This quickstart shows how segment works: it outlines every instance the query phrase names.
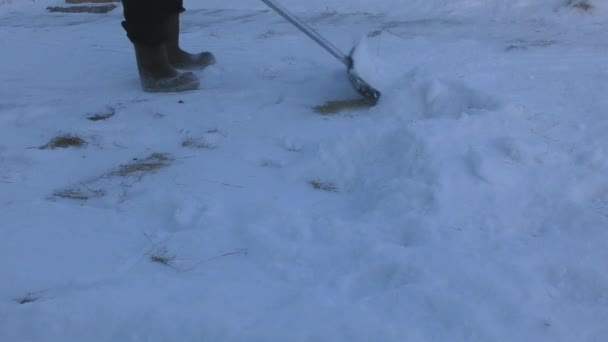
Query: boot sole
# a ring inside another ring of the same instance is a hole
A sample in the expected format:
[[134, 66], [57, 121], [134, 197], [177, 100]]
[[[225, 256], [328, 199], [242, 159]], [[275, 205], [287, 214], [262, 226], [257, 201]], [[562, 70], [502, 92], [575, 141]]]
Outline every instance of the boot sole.
[[205, 69], [210, 66], [216, 64], [216, 59], [215, 57], [212, 53], [211, 56], [208, 62], [204, 64], [195, 65], [197, 64], [190, 65], [179, 63], [171, 63], [170, 61], [171, 66], [177, 69], [184, 70], [201, 70]]
[[182, 85], [178, 87], [168, 88], [163, 88], [145, 87], [142, 89], [146, 92], [153, 93], [165, 93], [182, 92], [187, 91], [198, 90], [200, 86], [200, 82], [194, 82], [188, 84]]

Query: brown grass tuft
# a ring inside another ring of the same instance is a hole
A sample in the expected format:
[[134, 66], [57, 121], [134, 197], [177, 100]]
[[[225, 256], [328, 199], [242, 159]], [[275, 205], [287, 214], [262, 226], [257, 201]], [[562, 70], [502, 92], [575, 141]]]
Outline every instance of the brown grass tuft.
[[343, 100], [329, 101], [322, 105], [313, 107], [314, 111], [322, 115], [331, 115], [339, 113], [344, 111], [371, 107], [375, 104], [368, 99], [362, 98], [357, 98], [359, 99]]
[[165, 247], [163, 247], [152, 253], [149, 258], [151, 262], [158, 263], [167, 266], [172, 267], [174, 266], [174, 262], [177, 258], [173, 255], [170, 255]]
[[134, 159], [131, 163], [122, 165], [116, 170], [105, 173], [93, 179], [79, 183], [80, 184], [60, 191], [54, 192], [49, 198], [49, 200], [60, 199], [66, 199], [83, 201], [100, 198], [106, 196], [107, 192], [103, 189], [99, 189], [99, 180], [110, 180], [119, 177], [134, 177], [123, 180], [115, 180], [115, 182], [120, 182], [121, 187], [124, 189], [131, 186], [133, 181], [139, 181], [145, 176], [152, 173], [169, 166], [174, 159], [171, 154], [154, 153], [142, 160]]
[[329, 182], [323, 182], [318, 180], [314, 180], [309, 182], [309, 183], [313, 188], [317, 190], [321, 190], [329, 192], [337, 192], [338, 190], [337, 186], [333, 183]]
[[97, 190], [91, 189], [82, 184], [85, 189], [77, 188], [72, 188], [56, 192], [51, 197], [67, 199], [84, 201], [88, 200], [92, 198], [100, 198], [106, 195], [105, 190]]
[[376, 37], [381, 35], [383, 31], [379, 29], [375, 29], [377, 30], [374, 30], [370, 32], [369, 32], [367, 36], [370, 37]]
[[217, 145], [208, 142], [203, 139], [187, 138], [181, 143], [182, 147], [192, 148], [207, 149], [213, 149], [217, 148]]
[[587, 0], [568, 0], [567, 5], [573, 8], [575, 8], [584, 11], [589, 11], [593, 10], [594, 6]]
[[88, 200], [89, 196], [84, 193], [79, 189], [69, 189], [65, 190], [59, 191], [53, 194], [53, 197], [64, 198], [64, 199], [83, 200]]
[[117, 176], [124, 177], [136, 175], [142, 176], [146, 174], [153, 173], [161, 169], [168, 167], [175, 159], [169, 154], [161, 153], [153, 153], [148, 157], [142, 160], [136, 160], [131, 163], [120, 166], [118, 170], [110, 174], [110, 176]]
[[103, 5], [85, 5], [63, 6], [50, 6], [46, 8], [47, 11], [53, 13], [85, 13], [104, 14], [109, 12], [113, 10], [119, 6], [112, 4], [105, 4]]
[[65, 2], [69, 4], [92, 3], [105, 3], [120, 2], [120, 0], [66, 0]]
[[39, 297], [35, 297], [32, 293], [28, 293], [28, 294], [21, 298], [16, 299], [15, 301], [21, 305], [35, 302], [36, 301], [40, 298]]
[[55, 149], [62, 148], [75, 147], [79, 148], [87, 145], [87, 142], [83, 139], [77, 136], [68, 134], [64, 135], [58, 136], [52, 139], [46, 144], [37, 148], [42, 150], [47, 149]]

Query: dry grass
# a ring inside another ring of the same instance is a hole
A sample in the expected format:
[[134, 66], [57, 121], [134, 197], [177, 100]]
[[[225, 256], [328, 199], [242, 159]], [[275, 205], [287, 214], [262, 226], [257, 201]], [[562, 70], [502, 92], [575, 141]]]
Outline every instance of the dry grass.
[[219, 255], [206, 259], [200, 260], [191, 266], [187, 268], [180, 270], [182, 272], [187, 272], [192, 270], [204, 263], [210, 262], [218, 259], [230, 256], [240, 255], [247, 256], [248, 254], [248, 250], [246, 249], [239, 249], [232, 252], [226, 253]]
[[153, 252], [149, 257], [150, 261], [156, 263], [171, 267], [174, 267], [174, 263], [176, 259], [176, 256], [168, 253], [167, 249], [164, 247]]
[[331, 115], [339, 113], [345, 111], [371, 107], [375, 105], [373, 102], [367, 99], [363, 98], [356, 98], [358, 99], [329, 101], [322, 105], [313, 107], [313, 110], [317, 113], [324, 115]]
[[68, 199], [77, 200], [88, 200], [90, 197], [79, 189], [68, 189], [66, 190], [58, 191], [53, 194], [53, 197]]
[[383, 31], [384, 30], [377, 29], [372, 31], [366, 36], [371, 37], [376, 37], [381, 35]]
[[125, 189], [131, 186], [133, 182], [137, 182], [147, 175], [169, 166], [175, 160], [170, 154], [154, 153], [142, 160], [133, 159], [132, 163], [121, 165], [118, 169], [81, 183], [78, 185], [53, 193], [49, 198], [50, 200], [57, 199], [65, 199], [83, 201], [100, 198], [106, 196], [107, 192], [103, 189], [99, 189], [99, 181], [104, 180], [104, 188], [107, 188], [107, 181], [119, 177], [133, 177], [114, 181], [112, 182], [119, 182], [121, 188]]
[[593, 10], [594, 6], [587, 0], [568, 0], [567, 5], [570, 7], [578, 9], [584, 11], [589, 11]]
[[105, 5], [86, 5], [64, 6], [51, 6], [46, 8], [47, 11], [53, 13], [85, 13], [104, 14], [109, 12], [117, 8], [117, 5], [111, 4]]
[[217, 145], [210, 143], [203, 139], [187, 138], [181, 143], [182, 147], [192, 148], [205, 149], [213, 149], [217, 148]]
[[28, 293], [28, 294], [21, 298], [16, 299], [15, 301], [21, 305], [35, 302], [36, 301], [40, 298], [39, 297], [35, 297], [32, 293]]
[[131, 163], [120, 166], [118, 170], [108, 175], [111, 176], [117, 176], [121, 177], [136, 176], [142, 176], [146, 174], [153, 173], [161, 169], [168, 167], [175, 159], [169, 154], [161, 153], [153, 153], [148, 157], [142, 160], [135, 160]]
[[221, 136], [225, 138], [226, 136], [227, 138], [227, 134], [226, 134], [222, 132], [218, 129], [211, 129], [206, 132], [208, 134], [216, 134]]
[[84, 201], [88, 200], [92, 198], [100, 198], [106, 195], [105, 190], [94, 190], [87, 187], [83, 184], [84, 189], [78, 188], [72, 188], [56, 192], [51, 197], [67, 199]]
[[100, 113], [94, 113], [87, 116], [87, 119], [91, 121], [101, 121], [106, 120], [114, 116], [116, 112], [116, 111], [115, 107], [109, 106], [107, 106], [105, 111]]
[[271, 29], [270, 29], [257, 36], [258, 39], [267, 39], [275, 37], [279, 35], [281, 35], [281, 33]]
[[328, 182], [323, 182], [318, 180], [314, 180], [309, 182], [309, 183], [313, 188], [313, 189], [325, 191], [330, 192], [338, 192], [338, 188], [334, 183]]
[[272, 160], [264, 160], [260, 162], [260, 166], [264, 167], [273, 168], [281, 168], [283, 167], [282, 163]]
[[105, 3], [120, 2], [120, 0], [65, 0], [66, 3], [71, 4], [90, 3]]
[[509, 46], [504, 50], [509, 51], [523, 51], [527, 50], [531, 48], [540, 48], [552, 46], [558, 43], [553, 40], [536, 40], [532, 41], [518, 40], [513, 40]]
[[87, 145], [87, 142], [83, 139], [77, 136], [68, 134], [62, 135], [56, 137], [52, 139], [46, 144], [37, 148], [42, 150], [47, 149], [53, 149], [64, 148], [75, 147], [79, 148]]

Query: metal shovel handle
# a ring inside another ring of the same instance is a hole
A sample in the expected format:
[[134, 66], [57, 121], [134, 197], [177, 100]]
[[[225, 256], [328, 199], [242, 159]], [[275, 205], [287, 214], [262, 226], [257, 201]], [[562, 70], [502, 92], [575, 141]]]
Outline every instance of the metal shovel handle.
[[312, 28], [296, 17], [286, 9], [280, 5], [271, 0], [260, 0], [272, 9], [307, 35], [336, 58], [348, 67], [352, 67], [352, 59], [347, 56], [331, 43]]

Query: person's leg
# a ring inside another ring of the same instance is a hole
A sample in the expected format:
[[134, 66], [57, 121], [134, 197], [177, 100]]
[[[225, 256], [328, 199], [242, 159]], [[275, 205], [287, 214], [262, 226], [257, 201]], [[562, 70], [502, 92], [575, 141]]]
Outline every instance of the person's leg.
[[180, 30], [180, 22], [179, 13], [184, 11], [181, 0], [179, 2], [179, 7], [181, 11], [172, 13], [167, 19], [166, 23], [167, 35], [167, 50], [169, 59], [172, 66], [181, 69], [202, 69], [215, 63], [215, 56], [210, 52], [203, 52], [195, 54], [188, 53], [180, 48], [179, 38]]
[[171, 66], [167, 53], [167, 45], [168, 39], [166, 27], [169, 16], [182, 11], [181, 1], [175, 0], [123, 0], [124, 14], [125, 19], [122, 23], [129, 39], [134, 45], [138, 69], [142, 86], [145, 91], [152, 92], [172, 92], [198, 89], [199, 85], [198, 78], [192, 73], [179, 73]]

